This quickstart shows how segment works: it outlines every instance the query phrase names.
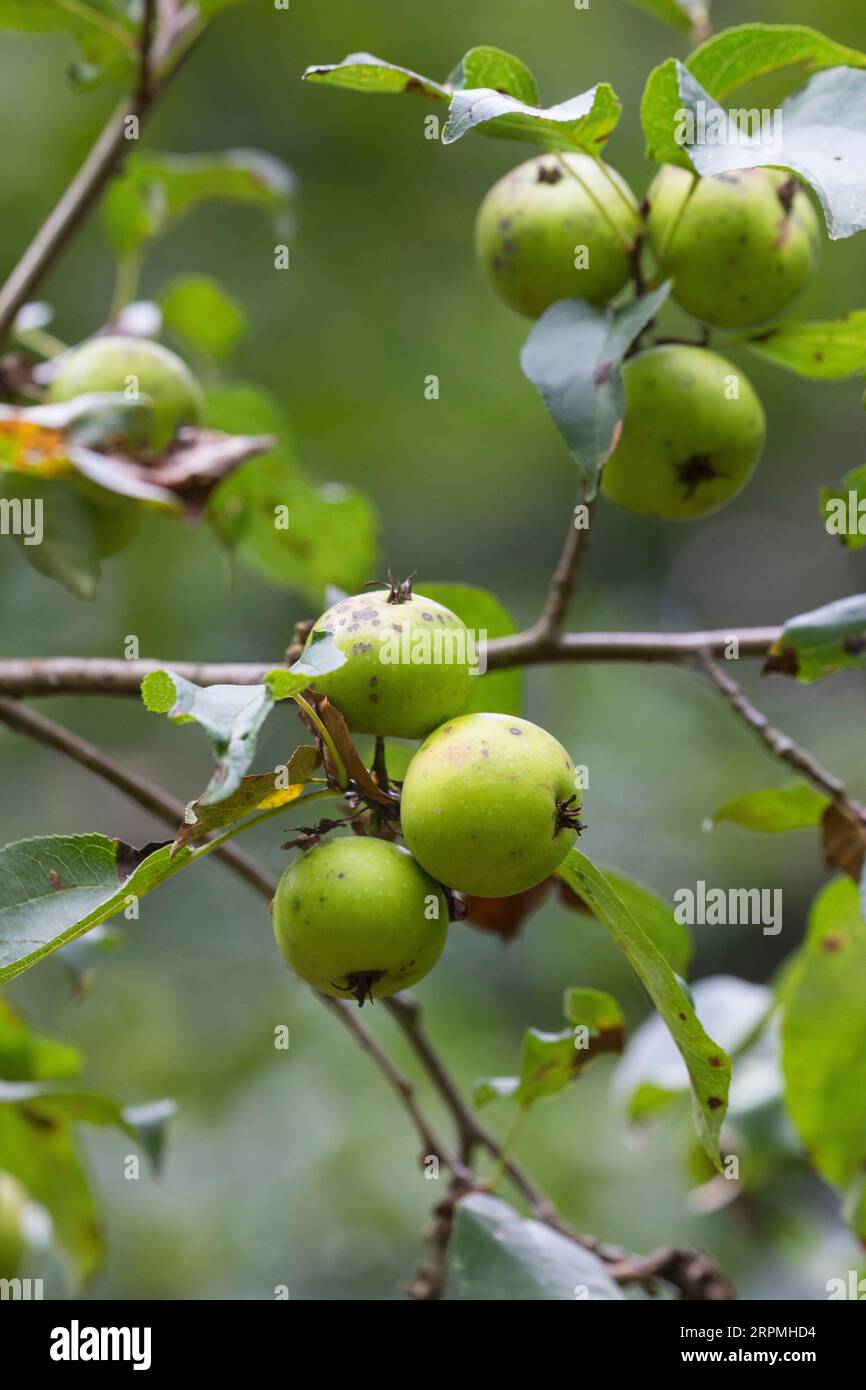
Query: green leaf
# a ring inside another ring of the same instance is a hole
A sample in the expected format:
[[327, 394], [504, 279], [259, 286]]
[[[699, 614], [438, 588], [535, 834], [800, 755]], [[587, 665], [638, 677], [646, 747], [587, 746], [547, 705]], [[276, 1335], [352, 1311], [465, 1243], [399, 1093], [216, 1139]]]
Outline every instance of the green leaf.
[[866, 372], [866, 310], [851, 310], [839, 320], [816, 322], [785, 322], [758, 336], [742, 340], [743, 345], [776, 363], [808, 378], [827, 380], [843, 380]]
[[727, 802], [713, 813], [712, 822], [728, 821], [743, 828], [770, 833], [780, 833], [819, 826], [826, 807], [830, 804], [828, 797], [820, 793], [805, 781], [797, 780], [776, 788], [741, 794]]
[[[614, 1091], [626, 1104], [631, 1118], [638, 1119], [662, 1110], [677, 1096], [689, 1092], [689, 1076], [684, 1058], [662, 1019], [656, 1015], [648, 1018], [634, 1034], [617, 1069]], [[748, 1045], [772, 1009], [772, 994], [766, 987], [728, 976], [716, 976], [700, 981], [693, 986], [693, 1007], [701, 1022], [727, 1054], [734, 1056]]]
[[521, 1219], [504, 1201], [487, 1194], [473, 1193], [459, 1201], [448, 1251], [449, 1297], [461, 1301], [572, 1301], [576, 1299], [617, 1300], [624, 1297], [599, 1257], [565, 1236], [538, 1221]]
[[453, 96], [447, 122], [442, 134], [442, 144], [453, 144], [474, 128], [496, 137], [533, 143], [549, 150], [580, 152], [599, 157], [601, 146], [617, 126], [622, 104], [609, 84], [603, 83], [563, 103], [544, 109], [502, 93], [485, 88], [456, 92]]
[[449, 100], [450, 93], [447, 87], [404, 67], [392, 64], [365, 52], [351, 53], [338, 64], [309, 66], [302, 75], [304, 80], [376, 94], [398, 94], [406, 92], [419, 94], [441, 100]]
[[573, 1027], [559, 1033], [547, 1033], [534, 1028], [526, 1031], [523, 1038], [519, 1076], [514, 1078], [490, 1078], [475, 1084], [474, 1099], [479, 1107], [498, 1097], [508, 1097], [525, 1110], [540, 1099], [557, 1093], [578, 1076], [599, 1056], [621, 1052], [624, 1039], [624, 1021], [620, 1007], [611, 996], [599, 991], [573, 988], [566, 991], [564, 1010]]
[[288, 428], [276, 404], [255, 388], [234, 385], [212, 390], [208, 396], [208, 423], [235, 435], [251, 427], [277, 436], [279, 444], [271, 453], [242, 465], [218, 486], [209, 503], [207, 516], [226, 545], [232, 548], [269, 580], [292, 589], [320, 606], [328, 584], [355, 593], [375, 570], [379, 519], [365, 495], [343, 484], [312, 482], [294, 460]]
[[688, 57], [688, 67], [698, 81], [717, 97], [722, 97], [755, 78], [801, 63], [813, 71], [840, 66], [866, 67], [866, 55], [830, 39], [818, 31], [806, 26], [753, 23], [729, 28], [710, 38]]
[[41, 1114], [29, 1112], [27, 1106], [0, 1104], [0, 1166], [23, 1183], [31, 1200], [38, 1203], [49, 1212], [55, 1240], [66, 1256], [76, 1291], [96, 1273], [104, 1257], [105, 1243], [102, 1223], [77, 1144], [73, 1123], [62, 1118], [43, 1124]]
[[74, 1046], [32, 1033], [21, 1017], [4, 998], [0, 997], [0, 1079], [7, 1081], [42, 1081], [50, 1079], [61, 1079], [76, 1075], [81, 1066], [81, 1056]]
[[815, 899], [793, 986], [785, 995], [782, 1032], [783, 1060], [787, 1107], [812, 1165], [828, 1181], [844, 1193], [862, 1178], [866, 1155], [866, 931], [855, 885], [845, 877], [830, 882]]
[[55, 1238], [70, 1258], [77, 1283], [82, 1284], [97, 1271], [104, 1255], [104, 1238], [75, 1137], [75, 1124], [117, 1127], [144, 1148], [156, 1173], [163, 1150], [165, 1125], [175, 1109], [172, 1101], [159, 1101], [145, 1107], [124, 1110], [117, 1101], [104, 1094], [33, 1083], [0, 1083], [0, 1168], [12, 1173], [24, 1184], [31, 1199], [40, 1203], [51, 1215]]
[[87, 601], [95, 598], [100, 576], [100, 562], [97, 550], [94, 507], [74, 486], [59, 480], [46, 480], [14, 474], [0, 475], [0, 494], [9, 499], [17, 499], [21, 504], [42, 504], [42, 533], [40, 543], [28, 543], [24, 534], [12, 533], [20, 554], [39, 573], [58, 582], [76, 598]]
[[693, 1092], [693, 1109], [697, 1131], [707, 1155], [716, 1166], [720, 1168], [719, 1135], [726, 1110], [731, 1072], [729, 1059], [704, 1030], [688, 997], [665, 959], [599, 871], [585, 855], [573, 848], [556, 873], [583, 899], [588, 902], [596, 916], [606, 925], [638, 975], [663, 1019], [686, 1065]]
[[[437, 602], [452, 610], [475, 635], [480, 644], [482, 633], [490, 640], [517, 632], [517, 626], [509, 612], [495, 596], [488, 591], [470, 585], [441, 582], [430, 583], [425, 581], [418, 585], [419, 590]], [[525, 680], [523, 670], [516, 668], [481, 675], [476, 684], [474, 694], [466, 712], [494, 712], [517, 715], [523, 713]]]
[[[674, 59], [669, 59], [650, 73], [642, 99], [641, 116], [649, 158], [692, 168], [689, 156], [675, 138], [684, 103], [680, 88], [680, 76], [685, 70], [717, 100], [757, 77], [794, 65], [803, 64], [815, 71], [839, 66], [866, 67], [866, 55], [830, 40], [816, 30], [796, 25], [773, 26], [758, 23], [739, 26], [725, 30], [702, 45], [688, 58], [686, 69]], [[783, 108], [786, 128], [788, 119], [787, 108]]]
[[689, 30], [699, 23], [706, 22], [708, 18], [709, 0], [631, 0], [632, 4], [657, 18], [670, 24], [675, 28]]
[[866, 465], [862, 465], [847, 473], [842, 480], [841, 489], [821, 489], [821, 511], [828, 533], [838, 538], [845, 547], [852, 550], [859, 549], [866, 545]]
[[135, 851], [122, 842], [96, 833], [87, 835], [49, 836], [15, 842], [0, 849], [0, 982], [10, 980], [51, 953], [126, 909], [132, 899], [141, 897], [210, 849], [181, 851], [172, 861], [167, 845]]
[[254, 206], [274, 214], [281, 234], [287, 234], [290, 227], [289, 215], [296, 188], [294, 175], [280, 160], [259, 151], [239, 149], [218, 154], [194, 155], [142, 152], [129, 157], [119, 177], [112, 181], [103, 203], [102, 211], [106, 234], [115, 252], [121, 256], [139, 255], [148, 242], [166, 232], [176, 221], [206, 201], [219, 201]]
[[66, 31], [75, 39], [82, 57], [82, 63], [72, 68], [72, 74], [88, 78], [86, 85], [92, 86], [103, 80], [128, 80], [135, 72], [134, 47], [137, 31], [130, 12], [123, 0], [0, 0], [0, 27], [39, 33]]
[[866, 667], [866, 595], [854, 595], [830, 603], [810, 612], [796, 616], [785, 623], [781, 636], [773, 643], [764, 666], [764, 672], [778, 672], [796, 677], [800, 681], [811, 682], [841, 670]]
[[[746, 140], [733, 115], [726, 114], [685, 67], [676, 65], [681, 108], [695, 116], [694, 140], [685, 141], [682, 152], [701, 176], [717, 176], [734, 170], [761, 167], [784, 168], [794, 172], [812, 186], [823, 208], [830, 238], [840, 240], [866, 228], [866, 73], [852, 68], [836, 68], [816, 74], [807, 85], [783, 104], [778, 117], [784, 127], [784, 141], [761, 135]], [[713, 112], [720, 112], [720, 127], [711, 142], [700, 137], [700, 119], [715, 120]]]
[[[692, 937], [686, 925], [678, 921], [671, 907], [643, 884], [603, 864], [599, 869], [614, 892], [639, 924], [642, 930], [676, 973], [685, 976], [694, 951]], [[593, 902], [574, 889], [576, 894], [590, 911], [595, 912]]]
[[[274, 703], [272, 691], [266, 684], [248, 686], [220, 685], [201, 687], [170, 671], [151, 672], [142, 683], [142, 695], [146, 708], [152, 712], [166, 714], [175, 723], [197, 723], [207, 735], [214, 749], [216, 767], [206, 790], [198, 800], [203, 805], [223, 801], [236, 791], [254, 756], [257, 736]], [[174, 687], [174, 701], [169, 705], [168, 681]]]
[[276, 699], [283, 699], [301, 691], [316, 677], [326, 675], [342, 666], [347, 659], [344, 652], [337, 646], [332, 633], [315, 629], [310, 634], [309, 642], [300, 656], [287, 671], [279, 667], [269, 674], [266, 680]]
[[498, 48], [479, 46], [468, 51], [449, 78], [448, 85], [455, 91], [484, 88], [507, 94], [520, 101], [535, 106], [538, 102], [538, 90], [534, 76], [525, 64], [514, 56]]
[[174, 279], [161, 294], [160, 299], [164, 326], [178, 335], [202, 355], [218, 360], [225, 358], [247, 330], [247, 320], [244, 311], [219, 283], [210, 277], [191, 275]]
[[624, 416], [625, 395], [620, 368], [627, 351], [661, 307], [670, 292], [671, 282], [666, 282], [661, 287], [620, 309], [606, 312], [580, 300], [570, 299], [555, 303], [541, 316], [526, 342], [521, 354], [521, 369], [537, 390], [572, 453], [585, 487], [587, 501], [595, 495], [602, 467], [612, 449]]

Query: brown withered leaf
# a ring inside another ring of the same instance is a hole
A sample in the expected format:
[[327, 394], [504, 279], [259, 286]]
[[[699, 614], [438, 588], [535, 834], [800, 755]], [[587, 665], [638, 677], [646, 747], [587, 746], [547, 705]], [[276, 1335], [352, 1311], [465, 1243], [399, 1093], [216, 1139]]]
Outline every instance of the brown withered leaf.
[[831, 803], [825, 810], [822, 817], [822, 845], [827, 866], [838, 868], [859, 883], [866, 859], [866, 826], [852, 814]]
[[[304, 699], [315, 708], [317, 714], [327, 730], [342, 760], [349, 778], [365, 799], [386, 805], [393, 805], [395, 799], [381, 790], [363, 762], [355, 747], [345, 720], [338, 710], [328, 701], [327, 697], [312, 690], [305, 690]], [[302, 721], [317, 737], [327, 774], [332, 781], [337, 782], [338, 778], [329, 749], [304, 711], [299, 708], [299, 715]]]
[[539, 909], [547, 897], [556, 880], [552, 876], [530, 889], [507, 897], [497, 898], [485, 898], [465, 895], [466, 911], [465, 920], [481, 931], [493, 933], [505, 941], [510, 941], [518, 935], [524, 922]]
[[192, 427], [182, 427], [163, 455], [148, 465], [146, 471], [149, 480], [180, 497], [188, 514], [199, 515], [214, 487], [246, 460], [269, 451], [277, 444], [273, 436], [229, 435], [217, 430]]
[[197, 799], [187, 806], [184, 822], [179, 829], [171, 848], [171, 858], [182, 848], [196, 842], [214, 831], [235, 823], [254, 813], [290, 804], [300, 796], [319, 762], [317, 750], [310, 745], [303, 745], [294, 751], [277, 786], [278, 774], [274, 771], [244, 777], [233, 794], [221, 801], [202, 805]]

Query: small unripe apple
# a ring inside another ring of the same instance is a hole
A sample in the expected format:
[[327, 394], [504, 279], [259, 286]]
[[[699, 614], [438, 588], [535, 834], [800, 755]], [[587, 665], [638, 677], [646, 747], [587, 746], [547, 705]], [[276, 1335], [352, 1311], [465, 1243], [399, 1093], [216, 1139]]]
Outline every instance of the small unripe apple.
[[182, 425], [200, 424], [203, 412], [203, 397], [197, 381], [182, 359], [165, 347], [149, 340], [117, 335], [92, 338], [58, 358], [56, 372], [49, 386], [49, 399], [53, 402], [63, 402], [88, 393], [113, 393], [125, 395], [129, 400], [146, 399], [151, 411], [150, 446], [157, 450], [164, 448]]
[[514, 169], [491, 188], [479, 209], [475, 237], [479, 266], [499, 296], [513, 309], [534, 319], [552, 304], [564, 298], [575, 297], [604, 306], [623, 288], [630, 275], [628, 246], [634, 241], [640, 221], [637, 203], [627, 184], [615, 170], [583, 154], [564, 154], [561, 159], [551, 155], [538, 156]]
[[553, 873], [574, 843], [579, 828], [575, 768], [565, 748], [545, 730], [525, 720], [497, 713], [474, 713], [450, 720], [428, 737], [411, 760], [401, 794], [401, 823], [405, 841], [421, 865], [435, 878], [462, 893], [477, 897], [504, 897], [527, 890]]
[[313, 688], [327, 696], [345, 718], [352, 732], [419, 740], [450, 716], [463, 712], [474, 688], [471, 670], [478, 658], [464, 622], [448, 608], [420, 594], [412, 596], [406, 584], [341, 599], [317, 620], [312, 632], [328, 631], [347, 659], [341, 667], [313, 682]]
[[623, 371], [626, 399], [623, 427], [617, 446], [603, 468], [601, 488], [610, 500], [637, 514], [671, 520], [687, 520], [704, 516], [722, 507], [743, 488], [760, 458], [765, 436], [765, 417], [761, 403], [745, 375], [719, 355], [702, 348], [680, 345], [655, 347], [626, 361]]
[[12, 1279], [16, 1276], [25, 1248], [24, 1213], [28, 1196], [18, 1180], [6, 1171], [0, 1171], [0, 1279]]
[[652, 184], [648, 193], [650, 239], [659, 261], [660, 276], [673, 278], [673, 296], [686, 311], [708, 325], [735, 328], [759, 325], [773, 319], [789, 305], [816, 270], [821, 246], [820, 222], [807, 195], [792, 176], [777, 170], [754, 168], [696, 180], [687, 170], [665, 165]]
[[441, 886], [428, 876], [405, 848], [377, 838], [345, 837], [326, 841], [299, 856], [281, 877], [273, 905], [273, 924], [278, 946], [291, 968], [318, 991], [334, 997], [364, 999], [387, 996], [415, 984], [435, 966], [445, 944], [449, 918], [447, 902]]

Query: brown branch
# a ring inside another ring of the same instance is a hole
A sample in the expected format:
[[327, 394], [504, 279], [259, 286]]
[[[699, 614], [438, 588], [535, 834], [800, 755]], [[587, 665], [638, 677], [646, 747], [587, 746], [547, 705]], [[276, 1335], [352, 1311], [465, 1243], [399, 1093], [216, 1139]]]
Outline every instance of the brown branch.
[[[52, 747], [125, 794], [175, 831], [184, 822], [185, 806], [161, 788], [121, 766], [103, 754], [94, 746], [65, 728], [11, 699], [0, 696], [0, 723], [46, 746]], [[275, 885], [259, 866], [243, 851], [231, 844], [225, 844], [214, 851], [215, 855], [228, 865], [251, 886], [272, 898]]]
[[822, 767], [810, 754], [786, 734], [772, 726], [766, 716], [751, 703], [734, 680], [706, 655], [699, 657], [699, 665], [718, 689], [741, 720], [748, 726], [774, 757], [787, 764], [829, 797], [832, 802], [851, 817], [866, 825], [866, 809], [849, 796], [842, 781]]
[[[80, 168], [0, 289], [0, 342], [6, 337], [19, 310], [30, 298], [96, 203], [109, 179], [120, 168], [132, 142], [127, 137], [129, 118], [134, 116], [142, 123], [172, 79], [200, 31], [195, 11], [180, 11], [169, 34], [155, 34], [153, 0], [147, 0], [144, 13], [135, 90], [119, 103]], [[158, 61], [156, 77], [152, 72]]]
[[[587, 632], [562, 634], [551, 643], [540, 643], [531, 630], [490, 641], [487, 647], [487, 669], [496, 670], [517, 666], [553, 663], [686, 663], [706, 652], [721, 657], [731, 642], [737, 642], [740, 658], [764, 658], [782, 631], [777, 626], [743, 629], [724, 629], [678, 633], [646, 632]], [[55, 657], [0, 659], [0, 693], [18, 698], [58, 694], [139, 696], [142, 679], [151, 671], [168, 668], [199, 685], [259, 683], [277, 663], [217, 663], [140, 659]]]
[[[552, 1201], [516, 1161], [503, 1154], [499, 1141], [480, 1123], [423, 1027], [420, 1007], [412, 995], [400, 993], [384, 1001], [408, 1040], [455, 1122], [460, 1158], [468, 1165], [477, 1146], [504, 1163], [503, 1169], [536, 1218], [593, 1253], [610, 1267], [608, 1271], [620, 1285], [639, 1284], [650, 1289], [655, 1279], [662, 1279], [678, 1289], [684, 1300], [717, 1300], [734, 1297], [732, 1285], [707, 1253], [666, 1246], [646, 1256], [637, 1256], [593, 1236], [577, 1232], [563, 1220]], [[453, 1212], [454, 1197], [450, 1193], [434, 1210], [431, 1226], [426, 1233], [429, 1250], [419, 1267], [409, 1291], [411, 1298], [438, 1298], [444, 1278], [443, 1263]]]
[[585, 488], [581, 487], [574, 511], [573, 511], [562, 552], [552, 577], [548, 594], [540, 617], [529, 633], [542, 650], [557, 638], [564, 624], [570, 602], [576, 589], [581, 562], [588, 543], [590, 521], [595, 502], [588, 504], [587, 526], [577, 527], [577, 511], [585, 505]]

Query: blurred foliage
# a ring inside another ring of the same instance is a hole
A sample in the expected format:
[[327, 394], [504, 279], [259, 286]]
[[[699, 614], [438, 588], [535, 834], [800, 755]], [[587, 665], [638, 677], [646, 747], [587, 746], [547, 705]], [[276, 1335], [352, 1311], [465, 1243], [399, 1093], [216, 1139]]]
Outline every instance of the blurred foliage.
[[[517, 362], [527, 326], [496, 303], [474, 271], [471, 222], [484, 191], [524, 153], [499, 141], [467, 140], [448, 150], [425, 136], [425, 101], [398, 115], [389, 99], [326, 90], [298, 80], [305, 66], [361, 49], [438, 74], [479, 41], [521, 54], [552, 101], [609, 80], [624, 106], [605, 155], [641, 195], [649, 182], [638, 104], [649, 67], [688, 52], [688, 36], [622, 0], [578, 11], [563, 0], [503, 0], [483, 17], [453, 0], [429, 9], [391, 1], [295, 0], [288, 11], [264, 2], [230, 9], [194, 52], [148, 128], [144, 151], [216, 152], [241, 146], [266, 151], [298, 174], [290, 271], [275, 273], [273, 229], [251, 209], [230, 205], [193, 210], [148, 252], [138, 293], [153, 300], [191, 271], [227, 292], [250, 326], [230, 349], [231, 376], [268, 391], [290, 424], [265, 464], [296, 480], [300, 505], [322, 513], [321, 537], [337, 535], [327, 508], [351, 507], [345, 525], [368, 536], [367, 563], [489, 589], [521, 626], [536, 616], [573, 502], [574, 466]], [[73, 1009], [62, 959], [29, 973], [8, 990], [43, 1032], [64, 1034], [84, 1052], [87, 1087], [139, 1100], [174, 1094], [180, 1105], [161, 1185], [124, 1181], [127, 1137], [106, 1132], [82, 1142], [104, 1198], [108, 1262], [91, 1289], [97, 1297], [270, 1298], [281, 1283], [297, 1298], [395, 1298], [411, 1272], [435, 1188], [417, 1166], [417, 1140], [375, 1070], [277, 960], [266, 908], [215, 860], [148, 897], [123, 946], [98, 960], [89, 994]], [[824, 871], [813, 831], [760, 837], [728, 823], [704, 832], [713, 808], [781, 778], [711, 693], [679, 670], [598, 666], [531, 670], [525, 708], [588, 766], [586, 850], [669, 900], [682, 884], [784, 886], [784, 931], [775, 937], [744, 927], [698, 927], [693, 976], [735, 974], [764, 983], [797, 945]], [[689, 530], [599, 510], [575, 621], [577, 628], [723, 626], [779, 622], [865, 588], [860, 557], [827, 537], [817, 512], [819, 493], [863, 462], [863, 409], [852, 387], [798, 378], [741, 355], [769, 411], [769, 447], [755, 481], [723, 514]], [[516, 1149], [575, 1225], [635, 1249], [689, 1241], [712, 1250], [747, 1297], [817, 1298], [860, 1259], [828, 1192], [795, 1161], [723, 1206], [708, 1200], [709, 1173], [692, 1161], [691, 1118], [676, 1101], [637, 1132], [608, 1094], [614, 1062], [602, 1059], [540, 1108]], [[4, 655], [120, 655], [133, 635], [145, 657], [279, 662], [298, 618], [316, 616], [318, 596], [286, 597], [310, 558], [287, 575], [281, 559], [234, 571], [211, 532], [147, 514], [130, 549], [107, 562], [96, 602], [88, 606], [22, 565], [12, 545], [0, 540], [0, 641]], [[511, 945], [457, 923], [441, 965], [420, 990], [429, 1026], [461, 1080], [512, 1072], [524, 1031], [560, 1029], [563, 985], [604, 988], [622, 1003], [629, 1031], [647, 1017], [647, 1000], [602, 926], [551, 897]], [[81, 96], [62, 75], [82, 54], [66, 35], [3, 32], [0, 118], [16, 135], [5, 151], [0, 264], [10, 266], [87, 150], [115, 97], [101, 86]], [[160, 835], [150, 817], [73, 766], [2, 731], [1, 840], [93, 830], [140, 845]], [[860, 745], [862, 694], [857, 671], [808, 687], [753, 672], [742, 679], [761, 707], [866, 796]], [[133, 700], [54, 700], [49, 711], [188, 802], [205, 783], [202, 749], [151, 719]], [[42, 287], [68, 342], [84, 337], [109, 315], [115, 272], [103, 225], [95, 218]], [[866, 237], [825, 245], [821, 270], [797, 306], [802, 318], [825, 322], [852, 309], [852, 286], [866, 284]], [[768, 1091], [731, 1115], [759, 1172], [767, 1151], [797, 1152]], [[715, 0], [715, 23], [815, 21], [808, 0]], [[260, 739], [261, 767], [281, 762], [301, 732], [287, 703], [276, 711]], [[862, 21], [848, 0], [824, 0], [819, 24], [839, 44], [862, 45]], [[250, 847], [274, 873], [284, 864], [279, 844], [296, 823], [290, 810], [251, 836]], [[389, 1018], [374, 1008], [369, 1024], [412, 1076], [417, 1070]], [[762, 80], [762, 104], [779, 101], [801, 74], [784, 72]], [[273, 1045], [282, 1024], [291, 1032], [288, 1052]], [[440, 379], [437, 400], [424, 392], [431, 373]]]

